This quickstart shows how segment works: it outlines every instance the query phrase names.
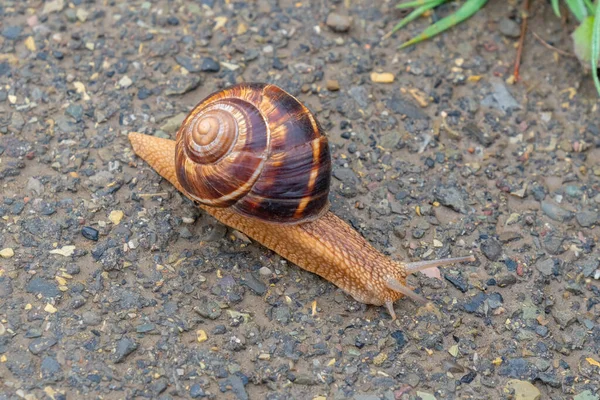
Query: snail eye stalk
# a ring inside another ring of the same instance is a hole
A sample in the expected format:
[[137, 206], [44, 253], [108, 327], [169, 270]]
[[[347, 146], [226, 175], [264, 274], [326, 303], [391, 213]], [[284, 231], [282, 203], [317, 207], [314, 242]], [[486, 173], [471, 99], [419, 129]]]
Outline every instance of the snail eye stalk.
[[409, 263], [404, 264], [407, 274], [410, 275], [422, 270], [434, 267], [452, 264], [462, 262], [472, 262], [476, 260], [474, 255], [469, 256], [432, 260]]

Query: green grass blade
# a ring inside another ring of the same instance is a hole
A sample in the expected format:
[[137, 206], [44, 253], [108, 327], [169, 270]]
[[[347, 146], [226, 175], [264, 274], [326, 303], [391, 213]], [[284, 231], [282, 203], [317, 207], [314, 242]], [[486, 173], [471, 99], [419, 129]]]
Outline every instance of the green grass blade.
[[594, 21], [592, 33], [591, 55], [592, 73], [595, 85], [595, 86], [600, 96], [600, 79], [598, 75], [598, 63], [600, 56], [600, 0], [596, 1], [596, 7], [594, 15]]
[[401, 49], [420, 42], [436, 35], [452, 27], [469, 18], [484, 6], [488, 0], [467, 0], [456, 12], [442, 19], [431, 25], [418, 35], [417, 36], [402, 44], [399, 48]]
[[588, 15], [587, 9], [583, 1], [584, 0], [565, 0], [565, 2], [570, 10], [574, 15], [579, 22], [582, 22]]
[[410, 13], [397, 24], [391, 31], [394, 32], [400, 29], [420, 16], [429, 10], [444, 2], [446, 0], [435, 0], [435, 1], [419, 7], [414, 10]]
[[590, 0], [584, 0], [585, 5], [587, 8], [589, 16], [590, 15], [594, 15], [594, 6], [592, 1]]
[[422, 6], [435, 2], [437, 0], [413, 0], [415, 1], [404, 2], [406, 3], [401, 3], [395, 6], [395, 8], [399, 9], [414, 8]]
[[561, 16], [560, 11], [559, 0], [552, 0], [552, 7], [555, 14], [559, 19]]
[[411, 22], [419, 17], [427, 11], [441, 4], [447, 0], [434, 0], [434, 1], [425, 5], [419, 7], [415, 9], [398, 23], [394, 27], [390, 32], [383, 36], [383, 40], [389, 37], [398, 30], [402, 28]]

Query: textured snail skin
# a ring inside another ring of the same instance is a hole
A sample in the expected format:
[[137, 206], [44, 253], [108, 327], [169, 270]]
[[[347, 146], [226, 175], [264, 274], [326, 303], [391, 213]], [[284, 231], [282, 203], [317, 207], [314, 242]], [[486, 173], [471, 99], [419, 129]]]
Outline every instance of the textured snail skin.
[[[285, 225], [268, 223], [241, 215], [226, 208], [218, 208], [198, 205], [224, 224], [236, 229], [304, 269], [320, 276], [333, 283], [360, 302], [380, 306], [386, 304], [393, 318], [395, 317], [391, 304], [405, 295], [389, 288], [392, 279], [404, 286], [407, 274], [405, 266], [383, 255], [372, 246], [357, 232], [333, 213], [329, 211], [316, 220], [296, 225]], [[135, 153], [185, 195], [185, 191], [177, 180], [175, 160], [175, 141], [137, 133], [130, 133], [129, 138]]]

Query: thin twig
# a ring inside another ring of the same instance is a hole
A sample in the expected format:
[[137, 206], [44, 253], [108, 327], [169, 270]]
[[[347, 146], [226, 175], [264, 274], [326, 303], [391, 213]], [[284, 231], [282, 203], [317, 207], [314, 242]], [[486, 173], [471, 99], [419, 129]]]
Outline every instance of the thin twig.
[[144, 197], [142, 198], [148, 197], [163, 196], [167, 196], [168, 194], [168, 192], [159, 192], [157, 193], [146, 193], [138, 194], [139, 197]]
[[519, 71], [524, 43], [525, 36], [527, 29], [528, 16], [530, 5], [530, 0], [525, 1], [524, 11], [522, 16], [521, 32], [518, 47], [517, 54], [514, 67], [514, 74], [515, 82], [519, 82]]
[[540, 37], [535, 31], [531, 31], [531, 32], [536, 39], [543, 45], [547, 48], [551, 50], [555, 51], [560, 54], [565, 56], [570, 57], [576, 58], [575, 54], [560, 49], [550, 44]]

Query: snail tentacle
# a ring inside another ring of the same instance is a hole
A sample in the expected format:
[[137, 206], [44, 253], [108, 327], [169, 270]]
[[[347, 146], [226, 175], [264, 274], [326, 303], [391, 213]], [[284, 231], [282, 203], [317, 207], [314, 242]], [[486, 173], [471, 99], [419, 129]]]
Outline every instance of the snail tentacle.
[[396, 316], [394, 308], [394, 302], [390, 300], [385, 301], [385, 305], [393, 321], [396, 320]]
[[405, 270], [408, 276], [422, 270], [439, 266], [452, 264], [462, 262], [472, 262], [476, 260], [474, 255], [469, 255], [469, 256], [449, 258], [444, 259], [430, 260], [408, 263], [404, 264]]
[[425, 298], [417, 294], [409, 288], [401, 283], [400, 281], [392, 277], [388, 277], [385, 282], [387, 287], [392, 290], [397, 292], [418, 302], [425, 303], [428, 301]]

